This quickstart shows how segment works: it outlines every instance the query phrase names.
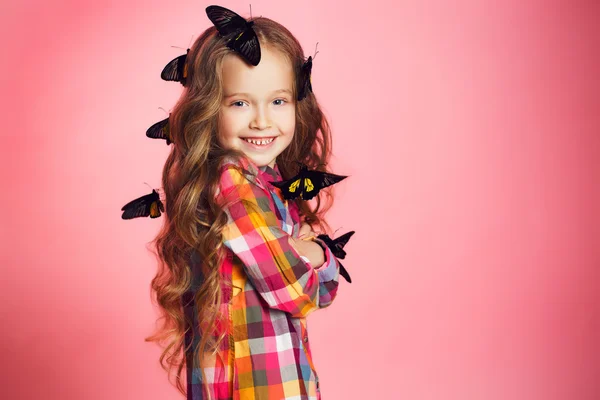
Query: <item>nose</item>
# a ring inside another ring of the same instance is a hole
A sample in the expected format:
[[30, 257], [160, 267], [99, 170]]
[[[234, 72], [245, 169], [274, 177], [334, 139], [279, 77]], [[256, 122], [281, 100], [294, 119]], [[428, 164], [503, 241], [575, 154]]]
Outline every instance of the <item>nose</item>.
[[251, 122], [250, 127], [252, 129], [264, 130], [265, 129], [270, 128], [271, 124], [269, 115], [268, 114], [268, 110], [262, 105], [255, 108], [255, 112]]

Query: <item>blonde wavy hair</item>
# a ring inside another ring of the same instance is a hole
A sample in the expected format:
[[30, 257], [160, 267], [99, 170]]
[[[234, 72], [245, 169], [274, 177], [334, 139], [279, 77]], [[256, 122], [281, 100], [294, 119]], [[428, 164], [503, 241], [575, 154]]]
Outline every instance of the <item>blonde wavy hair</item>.
[[[185, 396], [187, 391], [181, 372], [186, 366], [186, 356], [190, 349], [185, 347], [185, 334], [194, 333], [192, 323], [185, 318], [182, 296], [191, 290], [194, 277], [190, 265], [191, 254], [196, 253], [201, 261], [202, 283], [193, 293], [193, 300], [200, 326], [206, 327], [206, 332], [215, 332], [218, 326], [219, 306], [222, 302], [220, 266], [225, 256], [222, 246], [222, 232], [227, 222], [223, 207], [216, 199], [219, 177], [219, 169], [226, 157], [237, 159], [245, 155], [239, 150], [222, 148], [217, 139], [219, 113], [223, 97], [222, 84], [222, 63], [224, 56], [232, 52], [212, 25], [194, 43], [187, 56], [188, 74], [186, 87], [170, 115], [169, 122], [173, 146], [163, 168], [162, 183], [165, 199], [164, 225], [149, 247], [158, 259], [158, 271], [151, 283], [151, 292], [160, 312], [158, 330], [144, 340], [158, 343], [164, 349], [160, 357], [160, 363], [171, 382], [172, 370], [176, 369], [175, 387]], [[295, 102], [300, 68], [305, 59], [301, 46], [294, 36], [282, 25], [265, 17], [254, 18], [253, 28], [259, 39], [261, 47], [268, 46], [279, 52], [291, 62], [295, 69], [294, 98], [296, 109], [296, 126], [292, 143], [275, 159], [283, 179], [289, 179], [299, 171], [298, 161], [313, 169], [330, 172], [327, 168], [331, 150], [331, 138], [330, 127], [313, 93], [299, 102]], [[296, 200], [302, 221], [319, 228], [323, 232], [329, 233], [330, 229], [323, 216], [333, 206], [333, 189], [329, 186], [310, 202]], [[215, 353], [227, 332], [221, 332], [216, 338], [212, 335], [201, 334], [201, 340], [193, 355], [194, 365], [200, 365], [197, 354]], [[202, 368], [202, 383], [207, 381]]]

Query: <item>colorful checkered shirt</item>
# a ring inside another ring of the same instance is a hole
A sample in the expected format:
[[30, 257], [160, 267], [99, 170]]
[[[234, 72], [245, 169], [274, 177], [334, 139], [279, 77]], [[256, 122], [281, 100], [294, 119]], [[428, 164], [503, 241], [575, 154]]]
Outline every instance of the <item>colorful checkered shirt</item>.
[[[339, 276], [339, 263], [329, 248], [320, 239], [315, 239], [324, 249], [325, 262], [321, 266], [313, 267], [306, 257], [300, 256], [288, 242], [289, 236], [297, 237], [300, 225], [298, 208], [294, 201], [284, 200], [279, 190], [268, 182], [282, 180], [278, 167], [259, 167], [250, 160], [242, 159], [239, 164], [251, 173], [244, 174], [235, 169], [233, 161], [225, 162], [221, 169], [219, 192], [222, 199], [235, 201], [225, 209], [229, 221], [223, 233], [224, 250], [227, 254], [220, 268], [223, 279], [232, 282], [232, 288], [228, 290], [223, 286], [222, 314], [228, 316], [227, 337], [222, 342], [218, 356], [206, 357], [209, 366], [204, 368], [212, 399], [271, 400], [321, 400], [319, 383], [308, 340], [306, 316], [317, 309], [329, 306], [336, 296]], [[194, 324], [194, 338], [190, 329], [186, 335], [187, 377], [188, 400], [206, 400], [201, 384], [201, 371], [192, 365], [192, 350], [200, 341], [197, 332], [197, 320], [192, 298], [194, 288], [198, 289], [200, 282], [198, 256], [193, 254], [191, 264], [195, 280], [190, 291], [184, 297], [186, 318]]]

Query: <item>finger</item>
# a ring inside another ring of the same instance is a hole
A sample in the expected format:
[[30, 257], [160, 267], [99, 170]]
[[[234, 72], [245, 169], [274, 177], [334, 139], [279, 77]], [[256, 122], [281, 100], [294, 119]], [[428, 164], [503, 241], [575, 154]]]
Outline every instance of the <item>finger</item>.
[[316, 234], [313, 232], [311, 232], [305, 235], [301, 238], [298, 239], [307, 240], [314, 240], [316, 238]]
[[299, 236], [303, 236], [304, 235], [312, 232], [312, 228], [309, 224], [303, 223], [299, 230]]

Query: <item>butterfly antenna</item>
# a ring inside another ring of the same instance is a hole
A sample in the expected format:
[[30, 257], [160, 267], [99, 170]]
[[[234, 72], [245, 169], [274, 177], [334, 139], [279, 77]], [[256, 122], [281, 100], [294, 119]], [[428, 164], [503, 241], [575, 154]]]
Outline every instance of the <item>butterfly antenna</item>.
[[250, 7], [250, 18], [252, 21], [252, 13], [251, 8], [251, 4], [249, 5]]
[[192, 42], [192, 40], [194, 36], [193, 34], [188, 45], [188, 47], [189, 49]]
[[165, 108], [159, 107], [158, 108], [163, 110], [166, 114], [170, 114], [164, 109]]
[[315, 48], [315, 52], [313, 57], [313, 61], [316, 57], [317, 53], [318, 53], [317, 48], [319, 42], [317, 42]]
[[170, 47], [178, 48], [184, 50], [188, 50], [183, 48], [182, 48], [178, 46], [173, 46], [173, 45]]
[[333, 236], [335, 236], [336, 232], [340, 230], [342, 227], [338, 228], [335, 232], [334, 230]]
[[149, 186], [151, 190], [154, 190], [148, 183], [144, 182], [145, 184]]

